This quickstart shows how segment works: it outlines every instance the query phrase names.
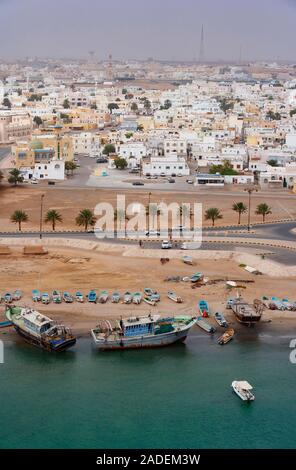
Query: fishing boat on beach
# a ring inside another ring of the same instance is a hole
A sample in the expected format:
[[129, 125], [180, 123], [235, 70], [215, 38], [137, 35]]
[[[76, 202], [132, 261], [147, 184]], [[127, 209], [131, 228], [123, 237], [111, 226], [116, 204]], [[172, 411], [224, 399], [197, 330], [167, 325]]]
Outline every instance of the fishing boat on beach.
[[5, 293], [2, 297], [2, 301], [3, 300], [5, 304], [9, 304], [12, 303], [13, 299], [12, 294], [9, 292]]
[[182, 261], [186, 264], [191, 265], [193, 265], [193, 258], [190, 256], [185, 255], [185, 256], [182, 257]]
[[33, 302], [40, 302], [41, 300], [41, 294], [39, 290], [35, 289], [33, 290], [32, 291], [32, 298]]
[[206, 321], [200, 316], [196, 318], [196, 324], [202, 329], [208, 333], [212, 334], [216, 331], [215, 328]]
[[209, 306], [207, 302], [207, 301], [203, 300], [200, 300], [198, 305], [200, 314], [205, 318], [209, 317]]
[[3, 321], [1, 322], [0, 323], [0, 329], [1, 329], [13, 326], [12, 322], [10, 321]]
[[254, 305], [247, 303], [242, 297], [238, 296], [237, 298], [231, 300], [229, 304], [238, 321], [243, 324], [252, 325], [259, 322], [261, 318], [263, 311], [264, 304], [261, 301], [256, 303], [254, 301]]
[[5, 314], [8, 321], [12, 323], [17, 333], [25, 339], [29, 343], [39, 347], [48, 351], [62, 351], [72, 346], [76, 343], [76, 339], [68, 328], [63, 325], [60, 325], [48, 317], [31, 308], [27, 308], [11, 306], [7, 306]]
[[168, 291], [167, 296], [169, 299], [177, 303], [181, 303], [183, 302], [182, 298], [172, 291]]
[[101, 303], [106, 303], [108, 299], [108, 292], [106, 290], [102, 290], [99, 295], [99, 297], [98, 302]]
[[82, 303], [84, 302], [84, 295], [79, 291], [78, 290], [75, 294], [75, 298], [77, 302]]
[[113, 294], [112, 292], [111, 301], [113, 303], [119, 303], [120, 299], [120, 294], [118, 292], [114, 292]]
[[214, 315], [214, 317], [219, 326], [223, 327], [224, 328], [228, 327], [228, 323], [225, 318], [223, 314], [219, 312], [216, 312]]
[[22, 297], [22, 292], [19, 290], [15, 290], [12, 295], [13, 302], [14, 301], [19, 301]]
[[91, 334], [94, 342], [99, 350], [134, 349], [158, 347], [167, 346], [177, 342], [184, 342], [190, 330], [195, 322], [195, 318], [189, 317], [183, 320], [176, 320], [172, 318], [169, 322], [165, 319], [161, 319], [159, 315], [152, 315], [150, 314], [146, 316], [132, 317], [118, 321], [112, 325], [110, 321], [106, 320], [100, 323], [95, 329], [91, 330]]
[[58, 290], [54, 290], [52, 293], [52, 297], [53, 303], [60, 304], [62, 302], [62, 298], [61, 294]]
[[131, 293], [127, 291], [127, 292], [124, 293], [123, 302], [124, 304], [128, 304], [132, 303], [132, 295]]
[[74, 300], [72, 296], [69, 292], [68, 293], [67, 291], [63, 293], [63, 299], [65, 303], [73, 303], [73, 299]]
[[160, 299], [160, 294], [157, 293], [159, 292], [152, 290], [154, 289], [148, 288], [144, 288], [144, 297], [156, 302], [158, 302]]
[[227, 344], [229, 342], [233, 339], [235, 333], [233, 329], [228, 329], [223, 335], [219, 337], [218, 342], [218, 344], [223, 345]]
[[92, 303], [96, 303], [97, 299], [97, 295], [95, 290], [91, 290], [88, 294], [88, 296], [87, 294], [88, 302]]
[[49, 304], [50, 302], [50, 297], [48, 293], [42, 293], [41, 298], [42, 305], [43, 304]]
[[151, 306], [156, 306], [156, 304], [157, 302], [149, 297], [145, 297], [144, 296], [143, 301]]
[[199, 272], [198, 272], [194, 274], [190, 277], [190, 281], [193, 283], [195, 283], [202, 280], [203, 278], [203, 274]]
[[254, 388], [246, 381], [233, 381], [231, 385], [231, 386], [233, 390], [241, 399], [241, 400], [250, 402], [255, 400], [254, 394], [250, 391]]
[[136, 292], [133, 294], [133, 298], [132, 300], [134, 304], [140, 304], [142, 300], [142, 296], [141, 292]]

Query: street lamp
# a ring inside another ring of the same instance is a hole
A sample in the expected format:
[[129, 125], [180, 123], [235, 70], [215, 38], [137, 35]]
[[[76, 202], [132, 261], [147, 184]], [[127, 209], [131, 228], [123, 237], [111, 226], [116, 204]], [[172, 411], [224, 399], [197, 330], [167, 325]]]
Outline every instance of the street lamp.
[[42, 229], [43, 213], [43, 200], [45, 195], [43, 194], [41, 195], [40, 208], [40, 239], [42, 239]]
[[150, 202], [152, 193], [150, 191], [148, 194], [148, 234], [149, 236], [150, 228], [150, 213], [149, 215], [150, 209]]
[[251, 214], [251, 196], [254, 191], [256, 192], [259, 190], [254, 186], [244, 189], [244, 191], [248, 192], [248, 228], [247, 226], [248, 232], [250, 232], [251, 218], [250, 220]]

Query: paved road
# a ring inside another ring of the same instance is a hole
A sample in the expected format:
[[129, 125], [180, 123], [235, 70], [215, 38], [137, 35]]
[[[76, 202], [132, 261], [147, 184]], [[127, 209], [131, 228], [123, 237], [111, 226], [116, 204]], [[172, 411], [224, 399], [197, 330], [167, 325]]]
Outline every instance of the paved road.
[[[273, 260], [284, 264], [288, 266], [291, 265], [296, 265], [296, 251], [274, 247], [267, 247], [265, 248], [260, 245], [245, 246], [247, 245], [239, 243], [239, 241], [235, 244], [211, 243], [203, 242], [201, 246], [201, 250], [237, 251], [244, 250], [254, 254], [265, 253], [265, 258]], [[83, 239], [91, 241], [96, 241], [98, 240], [93, 233], [78, 232], [74, 233], [63, 233], [59, 232], [55, 233], [49, 232], [43, 232], [43, 238], [64, 238]], [[8, 234], [3, 234], [3, 237], [14, 238], [29, 238], [27, 237], [39, 238], [39, 233], [10, 233]], [[138, 241], [124, 241], [123, 239], [105, 239], [99, 240], [108, 243], [120, 244], [122, 243], [134, 245], [138, 245]], [[145, 242], [144, 240], [142, 247], [152, 249], [161, 249], [161, 242]], [[174, 245], [174, 249], [180, 249], [181, 241]], [[164, 255], [167, 252], [163, 249]], [[185, 250], [183, 254], [187, 254]]]
[[[240, 238], [240, 237], [249, 238], [261, 238], [273, 240], [277, 240], [296, 241], [296, 232], [291, 232], [294, 228], [296, 231], [296, 221], [292, 222], [278, 223], [273, 223], [262, 225], [253, 225], [250, 234], [247, 230], [247, 226], [234, 227], [228, 228], [219, 227], [215, 228], [207, 228], [203, 231], [206, 232], [207, 236], [215, 236], [223, 238], [223, 237], [228, 236]], [[238, 230], [244, 233], [234, 233]]]
[[10, 147], [3, 147], [1, 148], [0, 146], [0, 161], [4, 159], [10, 152]]

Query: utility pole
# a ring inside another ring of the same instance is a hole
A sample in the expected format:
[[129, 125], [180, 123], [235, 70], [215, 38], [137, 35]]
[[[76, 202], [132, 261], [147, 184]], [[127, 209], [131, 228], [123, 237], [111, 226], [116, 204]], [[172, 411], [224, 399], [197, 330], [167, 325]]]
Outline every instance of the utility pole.
[[253, 186], [254, 187], [250, 187], [244, 190], [247, 192], [248, 192], [248, 232], [250, 232], [251, 222], [251, 198], [252, 194], [255, 190], [256, 193], [258, 190], [257, 188]]
[[150, 233], [149, 234], [150, 230], [150, 202], [152, 193], [150, 191], [148, 194], [148, 237]]
[[41, 196], [40, 207], [40, 232], [39, 237], [40, 235], [40, 241], [42, 238], [42, 230], [43, 214], [43, 204], [44, 196], [46, 195], [42, 194]]

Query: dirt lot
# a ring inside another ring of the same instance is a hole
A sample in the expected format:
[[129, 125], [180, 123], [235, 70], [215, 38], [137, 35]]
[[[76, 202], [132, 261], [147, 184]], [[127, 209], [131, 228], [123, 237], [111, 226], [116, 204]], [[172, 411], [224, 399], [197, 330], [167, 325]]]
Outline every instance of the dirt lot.
[[[91, 189], [79, 189], [71, 188], [67, 189], [55, 188], [34, 188], [23, 185], [17, 188], [2, 186], [0, 190], [0, 230], [16, 230], [16, 225], [10, 222], [10, 216], [17, 208], [26, 211], [29, 217], [28, 222], [24, 224], [23, 229], [39, 229], [40, 201], [41, 194], [45, 194], [44, 201], [44, 213], [50, 209], [56, 209], [63, 215], [63, 224], [57, 224], [57, 229], [75, 229], [75, 218], [80, 209], [87, 208], [93, 209], [99, 202], [109, 202], [115, 206], [117, 192], [113, 190]], [[219, 207], [224, 219], [217, 221], [216, 225], [221, 225], [237, 223], [237, 214], [231, 209], [234, 202], [243, 201], [247, 206], [247, 194], [243, 191], [239, 194], [221, 192], [220, 196], [216, 189], [214, 196], [210, 191], [202, 194], [197, 193], [152, 192], [151, 203], [167, 202], [190, 203], [198, 202], [203, 204], [203, 212], [210, 207]], [[271, 206], [273, 214], [268, 216], [267, 220], [275, 220], [290, 217], [296, 217], [296, 198], [287, 193], [287, 195], [267, 194], [260, 192], [253, 195], [252, 208], [252, 222], [261, 221], [261, 217], [254, 214], [256, 205], [260, 203], [265, 202]], [[119, 192], [125, 195], [127, 204], [140, 202], [147, 206], [148, 200], [148, 195], [147, 191], [132, 190]], [[242, 218], [242, 223], [246, 223], [248, 215], [244, 214]], [[212, 224], [208, 221], [203, 221], [205, 227]], [[52, 227], [48, 225], [48, 230]]]

